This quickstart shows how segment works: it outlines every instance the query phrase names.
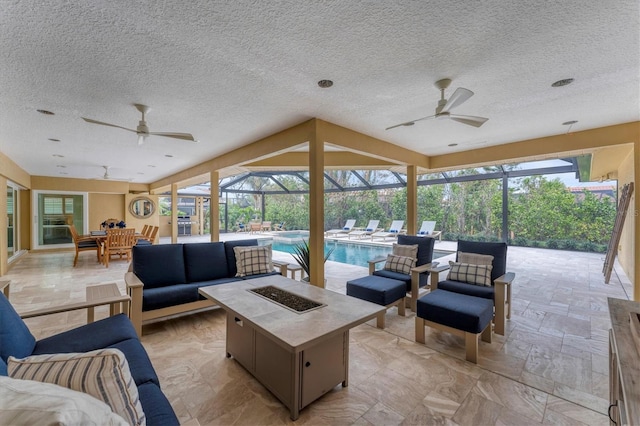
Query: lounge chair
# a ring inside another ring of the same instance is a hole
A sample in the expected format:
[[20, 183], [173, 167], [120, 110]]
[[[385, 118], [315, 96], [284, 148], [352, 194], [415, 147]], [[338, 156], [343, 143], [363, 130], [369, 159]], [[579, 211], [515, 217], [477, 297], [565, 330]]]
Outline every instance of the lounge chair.
[[325, 232], [326, 237], [327, 236], [331, 236], [333, 234], [335, 237], [339, 234], [347, 234], [352, 231], [353, 228], [356, 222], [356, 220], [352, 219], [348, 219], [350, 220], [347, 220], [343, 228], [339, 229], [332, 229]]
[[373, 233], [377, 231], [379, 220], [370, 220], [367, 226], [364, 230], [355, 230], [348, 233], [348, 236], [350, 240], [352, 236], [357, 238], [360, 239], [366, 236], [372, 235]]
[[437, 221], [423, 221], [420, 230], [417, 232], [417, 236], [422, 236], [420, 237], [428, 236], [432, 238], [438, 238], [441, 242], [441, 231], [434, 231], [435, 226]]
[[383, 241], [386, 241], [386, 238], [389, 237], [395, 239], [401, 231], [404, 224], [404, 220], [394, 220], [390, 226], [388, 231], [382, 231], [374, 232], [371, 236], [372, 242], [374, 238], [383, 238]]
[[274, 231], [284, 231], [286, 230], [285, 225], [285, 221], [282, 222], [274, 225]]

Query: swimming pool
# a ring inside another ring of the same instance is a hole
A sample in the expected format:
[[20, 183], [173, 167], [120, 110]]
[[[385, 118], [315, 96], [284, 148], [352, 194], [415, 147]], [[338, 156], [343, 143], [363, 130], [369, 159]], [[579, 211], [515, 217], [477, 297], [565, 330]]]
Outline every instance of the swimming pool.
[[[386, 256], [392, 252], [392, 246], [379, 246], [364, 244], [330, 241], [325, 241], [324, 245], [325, 253], [334, 248], [328, 260], [347, 264], [368, 267], [368, 261], [377, 257]], [[278, 251], [289, 253], [293, 253], [295, 244], [301, 241], [300, 237], [297, 241], [291, 243], [280, 241], [274, 239], [272, 243], [272, 249]], [[451, 252], [439, 250], [434, 250], [433, 259], [445, 256], [451, 254]], [[267, 240], [264, 244], [270, 244]], [[307, 233], [304, 238], [308, 237]]]

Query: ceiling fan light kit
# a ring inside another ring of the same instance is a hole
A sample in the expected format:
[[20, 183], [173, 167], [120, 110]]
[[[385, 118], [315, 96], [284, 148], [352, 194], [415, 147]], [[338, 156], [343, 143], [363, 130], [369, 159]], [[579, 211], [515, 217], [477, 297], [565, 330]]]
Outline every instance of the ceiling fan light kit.
[[489, 119], [487, 118], [475, 116], [470, 116], [451, 114], [450, 110], [466, 102], [474, 93], [470, 90], [461, 87], [457, 89], [449, 99], [446, 99], [444, 93], [451, 83], [451, 79], [446, 78], [436, 81], [434, 85], [441, 93], [441, 97], [436, 107], [435, 114], [425, 117], [391, 126], [385, 129], [388, 130], [402, 126], [409, 126], [413, 125], [418, 121], [434, 118], [441, 119], [448, 119], [475, 127], [479, 127]]
[[146, 114], [151, 109], [147, 106], [142, 104], [133, 104], [133, 106], [143, 115], [136, 129], [132, 129], [117, 125], [99, 121], [88, 118], [82, 117], [83, 120], [89, 123], [119, 128], [127, 131], [136, 133], [138, 137], [138, 145], [142, 145], [148, 136], [159, 136], [197, 142], [193, 135], [187, 133], [165, 132], [150, 132], [146, 120]]

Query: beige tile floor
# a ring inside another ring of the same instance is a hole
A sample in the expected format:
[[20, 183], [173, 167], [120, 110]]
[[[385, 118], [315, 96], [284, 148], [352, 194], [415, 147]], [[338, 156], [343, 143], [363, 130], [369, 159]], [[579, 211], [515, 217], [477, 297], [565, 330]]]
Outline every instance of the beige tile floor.
[[[601, 271], [604, 255], [509, 247], [508, 269], [518, 274], [513, 289], [513, 314], [504, 337], [495, 335], [492, 344], [481, 342], [478, 366], [464, 361], [464, 340], [443, 332], [426, 330], [426, 345], [414, 343], [414, 314], [399, 317], [393, 307], [388, 313], [386, 330], [376, 330], [374, 320], [351, 330], [350, 383], [347, 388], [337, 387], [302, 411], [297, 424], [347, 425], [438, 424], [480, 425], [489, 424], [607, 424], [608, 390], [608, 331], [609, 325], [606, 297], [627, 298], [631, 288], [628, 280], [616, 267], [610, 284], [604, 284]], [[233, 360], [225, 358], [225, 319], [221, 310], [212, 310], [145, 326], [142, 340], [160, 377], [162, 386], [181, 421], [198, 420], [200, 424], [292, 424], [287, 409]], [[83, 300], [86, 285], [115, 281], [124, 293], [123, 275], [129, 265], [115, 260], [108, 269], [97, 263], [90, 253], [81, 253], [77, 268], [72, 267], [72, 252], [39, 253], [25, 254], [3, 278], [12, 279], [11, 301], [19, 312], [70, 301]], [[30, 329], [39, 339], [85, 322], [85, 312], [77, 312], [27, 320]], [[346, 280], [367, 274], [366, 268], [326, 262], [327, 288], [344, 293]], [[455, 242], [437, 242], [436, 249], [455, 249]], [[276, 252], [274, 258], [291, 260], [287, 254]], [[106, 316], [106, 310], [98, 309], [96, 317]]]

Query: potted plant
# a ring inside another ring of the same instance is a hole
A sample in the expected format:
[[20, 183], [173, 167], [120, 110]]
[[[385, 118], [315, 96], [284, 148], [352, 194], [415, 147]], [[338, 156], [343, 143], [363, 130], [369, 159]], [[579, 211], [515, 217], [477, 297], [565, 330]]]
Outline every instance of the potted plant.
[[[308, 241], [303, 239], [301, 244], [297, 244], [293, 247], [294, 253], [291, 254], [297, 262], [302, 268], [305, 271], [306, 275], [302, 280], [308, 282], [310, 278], [310, 249]], [[334, 250], [333, 246], [326, 254], [325, 252], [324, 262], [326, 262], [328, 258]]]

